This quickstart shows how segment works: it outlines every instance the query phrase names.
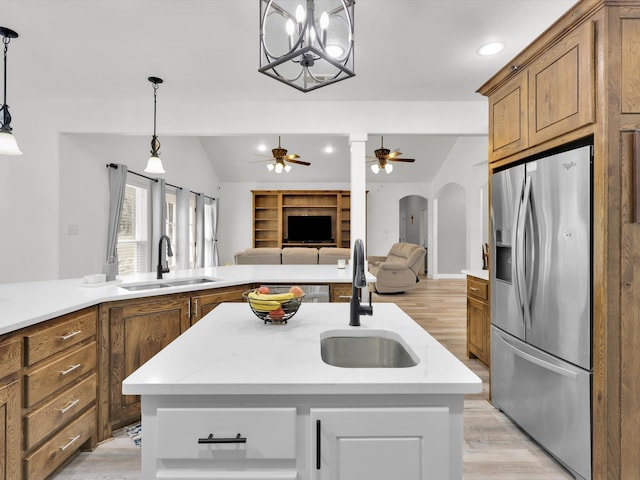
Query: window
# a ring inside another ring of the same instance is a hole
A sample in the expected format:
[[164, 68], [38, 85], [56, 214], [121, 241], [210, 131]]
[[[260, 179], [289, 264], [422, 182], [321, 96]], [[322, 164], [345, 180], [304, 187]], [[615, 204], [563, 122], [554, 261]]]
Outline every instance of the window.
[[118, 228], [118, 243], [117, 247], [118, 261], [118, 273], [122, 275], [149, 271], [148, 264], [148, 188], [127, 184], [125, 190], [125, 195], [120, 222]]

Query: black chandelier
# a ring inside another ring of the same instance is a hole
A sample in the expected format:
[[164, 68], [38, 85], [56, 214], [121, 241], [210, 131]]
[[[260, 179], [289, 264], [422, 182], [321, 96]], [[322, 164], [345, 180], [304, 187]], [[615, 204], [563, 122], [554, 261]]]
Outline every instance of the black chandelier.
[[8, 45], [11, 39], [19, 37], [16, 32], [6, 27], [0, 27], [0, 35], [3, 39], [4, 51], [4, 98], [2, 106], [0, 108], [0, 154], [11, 155], [20, 155], [22, 154], [12, 133], [11, 122], [11, 116], [9, 112], [9, 107], [7, 103], [7, 57]]
[[354, 67], [354, 10], [355, 0], [280, 0], [276, 3], [272, 0], [260, 0], [260, 72], [272, 77], [301, 91], [307, 92], [355, 76]]

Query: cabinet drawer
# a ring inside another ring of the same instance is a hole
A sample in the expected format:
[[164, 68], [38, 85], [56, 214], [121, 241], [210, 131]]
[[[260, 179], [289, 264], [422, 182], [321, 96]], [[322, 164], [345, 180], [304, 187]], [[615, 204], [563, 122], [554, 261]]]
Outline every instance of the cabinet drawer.
[[86, 373], [95, 369], [96, 363], [96, 342], [92, 342], [82, 347], [75, 350], [30, 372], [25, 375], [25, 398], [26, 406], [29, 407], [61, 388], [73, 383], [80, 377]]
[[67, 459], [85, 442], [89, 439], [96, 429], [96, 409], [93, 407], [70, 424], [56, 435], [50, 440], [26, 458], [24, 462], [24, 468], [25, 478], [32, 479], [41, 478], [46, 478]]
[[15, 338], [8, 341], [0, 342], [0, 379], [20, 370], [22, 363], [22, 343], [20, 338]]
[[486, 281], [469, 277], [467, 277], [467, 295], [471, 297], [486, 301], [488, 300], [488, 284]]
[[63, 425], [89, 405], [96, 400], [96, 375], [94, 374], [67, 390], [62, 394], [48, 402], [44, 405], [25, 416], [25, 430], [24, 434], [25, 442], [25, 447], [28, 451], [41, 441], [48, 435]]
[[92, 309], [79, 314], [75, 313], [62, 317], [61, 321], [49, 326], [43, 328], [25, 336], [26, 354], [26, 365], [31, 365], [54, 354], [80, 342], [88, 338], [96, 335], [96, 326], [97, 320], [96, 309]]
[[[238, 460], [243, 459], [295, 459], [296, 431], [296, 408], [253, 408], [233, 409], [172, 408], [158, 410], [158, 458], [169, 459]], [[202, 443], [212, 435], [212, 440], [234, 438], [238, 435], [242, 438], [246, 439], [246, 443]]]

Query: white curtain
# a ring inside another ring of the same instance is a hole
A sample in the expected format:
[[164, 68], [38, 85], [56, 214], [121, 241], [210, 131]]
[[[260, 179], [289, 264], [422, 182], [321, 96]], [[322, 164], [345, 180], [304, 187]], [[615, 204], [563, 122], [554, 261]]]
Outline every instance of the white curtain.
[[201, 268], [205, 266], [205, 220], [204, 195], [197, 193], [196, 196], [196, 222], [195, 237], [196, 259], [196, 268]]
[[217, 247], [217, 220], [218, 216], [217, 207], [217, 199], [208, 198], [204, 207], [205, 211], [205, 266], [219, 266], [219, 261]]
[[176, 238], [175, 240], [176, 250], [173, 255], [176, 255], [176, 269], [185, 269], [189, 268], [189, 212], [191, 193], [187, 188], [179, 188], [176, 192]]
[[210, 254], [211, 261], [210, 266], [219, 266], [219, 255], [217, 241], [218, 226], [219, 210], [219, 199], [211, 199], [210, 210], [209, 214], [211, 231], [211, 256]]
[[106, 261], [103, 269], [107, 276], [107, 281], [114, 281], [118, 272], [117, 244], [118, 238], [118, 228], [120, 221], [126, 186], [126, 181], [128, 169], [126, 165], [120, 164], [109, 164], [109, 192], [110, 198], [108, 224], [108, 231]]
[[[152, 222], [151, 229], [152, 233], [150, 250], [151, 254], [150, 263], [150, 271], [155, 271], [158, 264], [159, 246], [160, 237], [166, 233], [166, 183], [164, 179], [155, 179], [151, 183], [151, 206]], [[162, 249], [165, 251], [160, 252], [162, 265], [166, 267], [166, 249]]]

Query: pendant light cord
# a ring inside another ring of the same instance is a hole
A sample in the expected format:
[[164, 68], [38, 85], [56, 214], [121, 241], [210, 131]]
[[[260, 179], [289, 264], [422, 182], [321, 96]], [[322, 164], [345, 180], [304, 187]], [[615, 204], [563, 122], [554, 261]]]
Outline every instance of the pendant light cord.
[[3, 37], [4, 49], [4, 101], [3, 105], [6, 105], [7, 85], [7, 57], [8, 45], [10, 41], [10, 37]]
[[156, 137], [156, 111], [157, 95], [158, 85], [157, 83], [153, 83], [154, 95], [154, 127], [153, 136]]

